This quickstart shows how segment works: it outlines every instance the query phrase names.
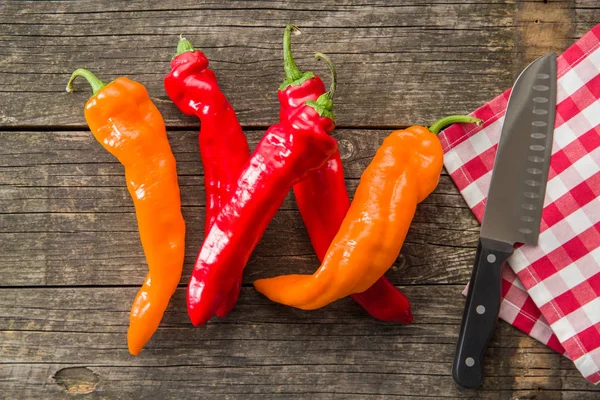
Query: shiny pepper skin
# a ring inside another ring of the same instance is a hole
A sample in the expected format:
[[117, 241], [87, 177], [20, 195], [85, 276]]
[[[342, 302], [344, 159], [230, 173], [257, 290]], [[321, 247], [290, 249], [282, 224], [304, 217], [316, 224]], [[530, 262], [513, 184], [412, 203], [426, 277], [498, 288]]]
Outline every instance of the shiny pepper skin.
[[273, 301], [302, 309], [310, 310], [322, 307], [345, 296], [365, 291], [379, 279], [395, 261], [399, 253], [418, 204], [433, 191], [438, 182], [443, 163], [442, 147], [437, 137], [425, 127], [414, 126], [404, 130], [395, 131], [387, 137], [362, 176], [352, 204], [319, 269], [312, 275], [289, 275], [257, 280], [255, 284], [256, 289]]
[[208, 68], [209, 62], [205, 55], [198, 50], [184, 52], [176, 56], [171, 63], [171, 72], [165, 77], [164, 84], [167, 93], [172, 100], [184, 114], [197, 116], [202, 122], [199, 137], [199, 144], [204, 171], [205, 186], [207, 201], [207, 216], [205, 226], [206, 233], [221, 209], [230, 197], [232, 189], [237, 181], [238, 177], [250, 155], [247, 140], [242, 130], [234, 110], [220, 89], [214, 72]]
[[181, 212], [181, 203], [175, 161], [167, 137], [163, 118], [151, 100], [144, 86], [127, 78], [119, 78], [106, 85], [86, 70], [78, 70], [73, 74], [68, 89], [76, 76], [84, 76], [92, 85], [95, 94], [85, 105], [85, 118], [93, 134], [100, 144], [124, 165], [127, 188], [134, 202], [139, 232], [149, 271], [143, 285], [134, 300], [130, 314], [130, 324], [127, 335], [129, 352], [134, 355], [139, 354], [158, 327], [171, 297], [175, 291], [180, 280], [184, 257], [185, 224]]
[[[319, 169], [309, 172], [306, 178], [294, 185], [293, 189], [298, 207], [317, 257], [322, 261], [350, 206], [350, 201], [345, 183], [343, 166], [339, 150], [337, 150], [331, 158]], [[286, 79], [278, 92], [280, 107], [280, 122], [287, 121], [292, 110], [307, 101], [316, 101], [325, 91], [325, 87], [319, 76], [310, 72], [301, 72], [295, 64], [291, 50], [290, 37], [292, 32], [299, 32], [295, 25], [287, 25], [284, 34], [284, 67], [286, 74]], [[360, 305], [373, 317], [381, 320], [408, 323], [412, 322], [412, 316], [408, 299], [383, 275], [375, 284], [364, 292], [351, 295], [352, 299]], [[331, 64], [332, 80], [335, 80], [335, 70]]]
[[304, 105], [306, 101], [316, 101], [322, 94], [326, 93], [325, 85], [319, 76], [313, 74], [312, 77], [299, 84], [290, 84], [278, 90], [278, 98], [280, 106], [280, 121], [286, 121], [291, 113], [297, 108]]
[[308, 105], [297, 108], [287, 123], [272, 125], [259, 143], [237, 182], [237, 187], [229, 201], [223, 208], [207, 235], [197, 259], [188, 288], [188, 313], [193, 324], [197, 326], [206, 323], [216, 311], [241, 274], [251, 254], [291, 187], [305, 176], [308, 171], [318, 168], [325, 163], [337, 148], [337, 142], [329, 135], [334, 128], [334, 122], [329, 118], [320, 116], [316, 110]]
[[381, 283], [381, 277], [397, 258], [413, 218], [417, 204], [424, 200], [437, 186], [443, 163], [442, 145], [436, 135], [444, 127], [454, 123], [482, 123], [478, 118], [458, 115], [444, 118], [433, 124], [429, 129], [419, 126], [393, 132], [386, 138], [362, 176], [353, 201], [338, 232], [327, 251], [320, 267], [313, 275], [289, 275], [257, 280], [254, 284], [256, 289], [275, 302], [307, 310], [319, 308], [348, 295], [363, 292], [377, 282], [376, 287]]
[[[177, 54], [171, 62], [171, 70], [164, 79], [164, 86], [168, 95], [174, 103], [184, 114], [197, 116], [201, 122], [199, 137], [199, 148], [204, 171], [204, 182], [206, 197], [206, 212], [205, 233], [209, 232], [214, 221], [224, 205], [229, 200], [239, 177], [250, 155], [247, 141], [234, 110], [224, 94], [220, 90], [215, 73], [209, 69], [209, 61], [202, 52], [194, 48], [189, 41], [181, 37], [177, 49]], [[225, 317], [233, 308], [237, 302], [241, 288], [241, 275], [235, 285], [216, 313], [219, 317]]]

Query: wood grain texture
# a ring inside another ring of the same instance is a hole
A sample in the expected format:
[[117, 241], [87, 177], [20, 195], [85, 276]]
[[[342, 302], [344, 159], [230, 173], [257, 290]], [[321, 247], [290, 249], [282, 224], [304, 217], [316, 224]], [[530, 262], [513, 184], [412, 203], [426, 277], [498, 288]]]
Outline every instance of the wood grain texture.
[[243, 289], [239, 305], [226, 320], [215, 319], [202, 328], [193, 328], [189, 323], [184, 304], [184, 289], [178, 290], [160, 328], [143, 353], [135, 358], [127, 355], [125, 339], [128, 319], [128, 302], [135, 295], [136, 288], [101, 288], [3, 289], [0, 293], [0, 306], [3, 312], [0, 340], [3, 358], [0, 370], [3, 394], [8, 397], [59, 398], [67, 393], [93, 392], [96, 398], [153, 398], [161, 393], [170, 398], [198, 397], [261, 398], [356, 398], [393, 396], [403, 398], [463, 398], [508, 399], [513, 395], [542, 399], [591, 399], [599, 395], [598, 389], [580, 379], [572, 363], [504, 323], [500, 324], [488, 352], [485, 383], [480, 391], [460, 390], [451, 382], [450, 369], [463, 303], [459, 285], [443, 286], [415, 286], [402, 288], [412, 300], [416, 323], [409, 326], [381, 323], [368, 318], [358, 306], [346, 298], [314, 313], [291, 309], [270, 302], [248, 287]]
[[[146, 265], [138, 234], [133, 205], [125, 186], [122, 166], [98, 144], [89, 132], [0, 132], [0, 140], [7, 144], [0, 166], [0, 286], [77, 285], [118, 285], [140, 283], [145, 275]], [[388, 274], [396, 284], [467, 282], [478, 235], [478, 225], [448, 175], [443, 175], [436, 192], [421, 204], [403, 250], [403, 256]], [[282, 207], [270, 225], [247, 268], [244, 283], [249, 284], [257, 278], [295, 272], [309, 273], [319, 267], [292, 196], [288, 195]], [[183, 281], [187, 282], [204, 234], [204, 199], [202, 167], [197, 149], [197, 133], [192, 131], [178, 131], [169, 133], [180, 177], [184, 218], [187, 224], [186, 257]], [[341, 129], [337, 131], [350, 194], [354, 193], [360, 175], [389, 131]], [[263, 132], [249, 131], [249, 139], [253, 147]]]
[[[170, 126], [189, 126], [196, 123], [190, 118], [182, 118], [165, 94], [162, 82], [175, 48], [178, 34], [183, 33], [208, 55], [221, 84], [245, 126], [268, 126], [277, 115], [275, 91], [283, 78], [281, 48], [282, 27], [292, 21], [303, 28], [303, 35], [294, 39], [294, 50], [300, 67], [327, 75], [327, 68], [312, 58], [314, 50], [329, 54], [338, 67], [339, 89], [336, 98], [338, 122], [341, 126], [404, 126], [416, 123], [427, 124], [444, 115], [468, 112], [510, 87], [515, 76], [537, 48], [533, 43], [538, 36], [547, 38], [541, 48], [560, 52], [579, 35], [597, 22], [598, 8], [588, 3], [581, 7], [573, 1], [523, 2], [492, 0], [479, 2], [421, 1], [411, 0], [395, 4], [385, 1], [342, 1], [270, 2], [266, 1], [198, 2], [193, 0], [129, 2], [124, 5], [105, 0], [81, 2], [57, 1], [44, 2], [4, 1], [0, 24], [0, 124], [6, 126], [83, 125], [81, 106], [90, 93], [86, 83], [80, 81], [74, 86], [79, 94], [69, 95], [63, 91], [71, 71], [79, 67], [88, 67], [107, 81], [123, 74], [145, 83]], [[574, 29], [556, 29], [557, 21], [544, 19], [546, 15], [562, 19], [558, 25], [570, 27], [579, 12], [586, 18]]]
[[[481, 390], [460, 390], [451, 380], [450, 369], [464, 301], [460, 293], [469, 275], [480, 227], [445, 172], [436, 191], [420, 205], [401, 254], [387, 276], [407, 294], [413, 305], [415, 324], [406, 326], [376, 322], [348, 298], [312, 313], [275, 305], [255, 292], [250, 283], [257, 278], [292, 272], [309, 273], [318, 266], [292, 196], [287, 197], [247, 266], [240, 302], [227, 319], [214, 319], [204, 328], [192, 328], [185, 312], [184, 287], [203, 236], [204, 201], [203, 174], [197, 147], [197, 119], [182, 116], [167, 98], [161, 83], [181, 32], [206, 53], [223, 89], [238, 113], [252, 147], [278, 115], [275, 91], [283, 77], [280, 55], [282, 27], [288, 23], [300, 24], [303, 34], [292, 41], [298, 65], [328, 77], [327, 68], [312, 58], [313, 51], [328, 52], [338, 67], [339, 89], [336, 98], [337, 130], [349, 191], [353, 194], [360, 176], [390, 128], [429, 123], [446, 114], [469, 112], [508, 88], [519, 71], [532, 59], [548, 51], [562, 51], [600, 21], [600, 4], [594, 0], [489, 0], [462, 2], [449, 0], [389, 2], [382, 0], [229, 1], [18, 1], [0, 0], [0, 399], [132, 399], [180, 398], [221, 399], [401, 399], [434, 398], [588, 400], [600, 398], [600, 389], [587, 383], [570, 361], [504, 323], [500, 323], [486, 358], [486, 380]], [[81, 110], [91, 91], [84, 82], [76, 82], [76, 93], [68, 95], [63, 90], [70, 73], [77, 67], [88, 67], [106, 81], [125, 74], [145, 84], [170, 128], [169, 139], [176, 158], [187, 234], [184, 277], [159, 330], [140, 357], [130, 357], [125, 346], [129, 307], [146, 270], [132, 203], [124, 186], [123, 167], [99, 146], [86, 128]]]

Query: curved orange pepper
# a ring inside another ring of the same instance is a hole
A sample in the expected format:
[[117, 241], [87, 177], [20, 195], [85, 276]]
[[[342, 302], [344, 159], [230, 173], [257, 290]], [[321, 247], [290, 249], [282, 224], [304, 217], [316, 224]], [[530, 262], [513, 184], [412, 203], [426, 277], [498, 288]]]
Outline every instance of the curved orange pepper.
[[418, 203], [424, 200], [437, 186], [443, 163], [442, 146], [435, 133], [448, 124], [458, 122], [479, 122], [474, 117], [452, 116], [439, 121], [429, 129], [419, 126], [393, 132], [386, 138], [362, 176], [351, 206], [320, 267], [313, 275], [288, 275], [254, 281], [255, 288], [273, 301], [306, 310], [317, 309], [346, 296], [363, 292], [376, 282], [391, 266], [398, 256], [412, 220]]
[[132, 305], [127, 339], [130, 353], [137, 356], [157, 329], [171, 297], [175, 291], [180, 280], [184, 258], [185, 225], [181, 212], [180, 190], [178, 184], [175, 161], [167, 137], [163, 118], [151, 100], [144, 86], [127, 78], [121, 77], [106, 85], [88, 71], [80, 69], [74, 72], [66, 91], [71, 91], [72, 81], [78, 76], [84, 76], [92, 86], [94, 94], [85, 105], [85, 118], [95, 138], [124, 165], [127, 188], [134, 202], [140, 237], [149, 268], [148, 274]]

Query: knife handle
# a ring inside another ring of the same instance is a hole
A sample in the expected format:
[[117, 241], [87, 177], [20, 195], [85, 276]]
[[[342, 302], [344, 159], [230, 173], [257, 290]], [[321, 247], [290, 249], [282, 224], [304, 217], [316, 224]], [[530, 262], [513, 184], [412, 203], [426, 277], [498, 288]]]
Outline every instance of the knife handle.
[[471, 277], [456, 350], [452, 370], [453, 379], [458, 385], [468, 388], [475, 388], [483, 382], [483, 355], [493, 333], [495, 325], [499, 312], [501, 300], [501, 280], [500, 273], [502, 264], [514, 251], [513, 246], [504, 242], [480, 238], [476, 254], [475, 261]]

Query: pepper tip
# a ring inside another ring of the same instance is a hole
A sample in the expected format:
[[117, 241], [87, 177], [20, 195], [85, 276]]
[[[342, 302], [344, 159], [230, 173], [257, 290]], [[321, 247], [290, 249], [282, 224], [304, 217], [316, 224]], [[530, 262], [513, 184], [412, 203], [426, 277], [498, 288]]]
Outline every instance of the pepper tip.
[[177, 51], [174, 57], [172, 58], [174, 58], [183, 53], [188, 52], [192, 52], [196, 50], [190, 41], [186, 39], [183, 35], [184, 34], [180, 34], [179, 37], [179, 41], [177, 47]]
[[301, 31], [297, 25], [293, 24], [288, 24], [286, 27], [286, 29], [290, 29], [288, 30], [295, 35], [300, 35], [301, 33]]

